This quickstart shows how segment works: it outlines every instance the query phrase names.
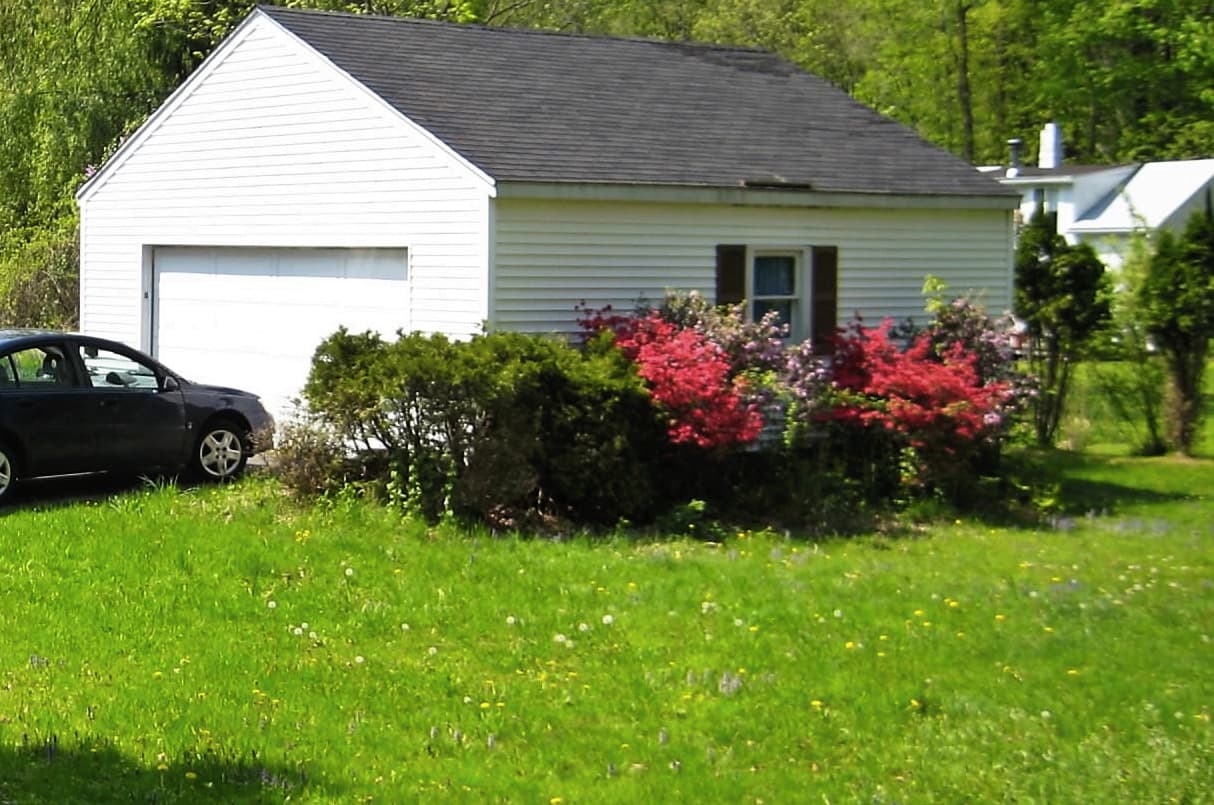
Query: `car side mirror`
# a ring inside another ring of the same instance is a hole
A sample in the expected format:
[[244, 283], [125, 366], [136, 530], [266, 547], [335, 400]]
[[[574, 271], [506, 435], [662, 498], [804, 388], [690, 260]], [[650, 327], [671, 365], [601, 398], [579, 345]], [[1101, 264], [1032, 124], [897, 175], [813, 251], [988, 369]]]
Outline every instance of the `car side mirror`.
[[180, 390], [180, 385], [177, 379], [170, 375], [166, 375], [163, 381], [161, 390], [167, 392], [177, 391]]

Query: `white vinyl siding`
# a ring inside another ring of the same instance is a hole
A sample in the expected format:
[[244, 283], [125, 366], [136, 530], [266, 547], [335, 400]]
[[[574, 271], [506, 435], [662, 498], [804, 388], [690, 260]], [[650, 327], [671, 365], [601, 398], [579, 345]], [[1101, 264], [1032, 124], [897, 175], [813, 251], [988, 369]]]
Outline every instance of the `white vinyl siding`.
[[899, 320], [924, 317], [923, 281], [928, 274], [942, 278], [954, 295], [974, 291], [991, 313], [1010, 309], [1012, 286], [1012, 231], [1011, 210], [925, 209], [840, 209], [614, 202], [554, 202], [499, 198], [494, 202], [495, 231], [493, 324], [500, 328], [535, 332], [572, 331], [575, 321], [575, 305], [584, 300], [588, 306], [630, 309], [638, 298], [659, 302], [667, 289], [698, 290], [711, 298], [715, 290], [716, 247], [722, 244], [743, 244], [754, 250], [827, 245], [838, 247], [839, 323], [844, 326], [857, 312], [872, 324], [887, 316]]
[[410, 265], [409, 307], [400, 311], [399, 327], [466, 336], [478, 331], [488, 314], [489, 180], [264, 17], [246, 25], [170, 100], [81, 196], [81, 312], [83, 330], [149, 348], [151, 341], [151, 255], [157, 247], [179, 246], [357, 248], [408, 249]]

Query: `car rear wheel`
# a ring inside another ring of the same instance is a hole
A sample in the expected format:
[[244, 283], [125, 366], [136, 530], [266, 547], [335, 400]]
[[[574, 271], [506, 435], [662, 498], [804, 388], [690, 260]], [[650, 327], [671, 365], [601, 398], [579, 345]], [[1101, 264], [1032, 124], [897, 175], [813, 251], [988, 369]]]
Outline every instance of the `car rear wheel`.
[[247, 459], [245, 447], [246, 439], [242, 429], [230, 422], [223, 421], [210, 424], [205, 428], [196, 446], [193, 459], [194, 469], [208, 480], [223, 481], [237, 477], [244, 469]]
[[16, 466], [12, 450], [4, 443], [0, 441], [0, 501], [6, 500], [10, 493], [11, 488], [16, 479]]

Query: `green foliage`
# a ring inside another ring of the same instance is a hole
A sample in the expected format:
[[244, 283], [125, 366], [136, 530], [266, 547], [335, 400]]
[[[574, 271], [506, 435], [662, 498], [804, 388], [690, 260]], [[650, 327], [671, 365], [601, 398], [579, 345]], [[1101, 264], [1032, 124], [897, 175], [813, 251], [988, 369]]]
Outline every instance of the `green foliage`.
[[55, 228], [30, 232], [18, 230], [0, 235], [0, 321], [9, 326], [75, 329], [78, 318], [78, 275], [79, 249], [75, 215], [55, 221]]
[[1202, 384], [1208, 356], [1210, 339], [1214, 336], [1214, 216], [1207, 210], [1194, 214], [1187, 223], [1183, 236], [1178, 240], [1167, 230], [1160, 232], [1149, 270], [1139, 292], [1140, 304], [1147, 331], [1164, 356], [1170, 376], [1172, 396], [1170, 401], [1168, 422], [1171, 439], [1183, 453], [1190, 454], [1200, 426], [1202, 410]]
[[1015, 312], [1025, 321], [1030, 342], [1028, 363], [1039, 384], [1037, 395], [1032, 404], [1037, 442], [1041, 446], [1051, 446], [1054, 442], [1065, 405], [1073, 368], [1110, 315], [1110, 294], [1103, 264], [1088, 244], [1070, 245], [1057, 233], [1055, 215], [1038, 211], [1020, 234], [1015, 259]]
[[409, 334], [389, 343], [372, 334], [352, 335], [342, 329], [319, 346], [304, 394], [313, 413], [335, 432], [345, 434], [364, 449], [383, 448], [407, 492], [402, 499], [415, 503], [432, 519], [446, 512], [468, 514], [501, 527], [519, 527], [528, 518], [573, 518], [581, 522], [604, 523], [652, 516], [656, 491], [650, 472], [653, 452], [663, 444], [661, 422], [629, 364], [613, 349], [577, 351], [562, 341], [509, 333], [478, 336], [466, 342], [453, 342], [441, 335]]
[[1166, 450], [1162, 420], [1165, 376], [1163, 363], [1152, 349], [1142, 308], [1141, 289], [1149, 269], [1151, 255], [1145, 235], [1139, 234], [1131, 239], [1129, 253], [1118, 272], [1118, 288], [1113, 297], [1108, 333], [1099, 335], [1104, 347], [1095, 351], [1095, 359], [1086, 368], [1093, 402], [1102, 407], [1096, 415], [1113, 419], [1128, 431], [1124, 437], [1134, 455], [1162, 455]]

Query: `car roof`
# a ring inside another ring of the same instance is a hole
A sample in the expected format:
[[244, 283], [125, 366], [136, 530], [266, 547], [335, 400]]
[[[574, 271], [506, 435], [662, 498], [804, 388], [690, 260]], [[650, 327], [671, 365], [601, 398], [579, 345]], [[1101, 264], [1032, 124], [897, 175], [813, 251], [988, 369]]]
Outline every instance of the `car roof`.
[[28, 341], [36, 342], [48, 338], [62, 338], [72, 334], [63, 332], [43, 329], [29, 328], [9, 328], [0, 330], [0, 347], [5, 347]]
[[24, 344], [37, 344], [49, 340], [71, 340], [85, 342], [104, 347], [115, 347], [129, 350], [133, 349], [120, 342], [74, 332], [32, 328], [9, 328], [0, 330], [0, 349], [8, 349], [18, 347]]

